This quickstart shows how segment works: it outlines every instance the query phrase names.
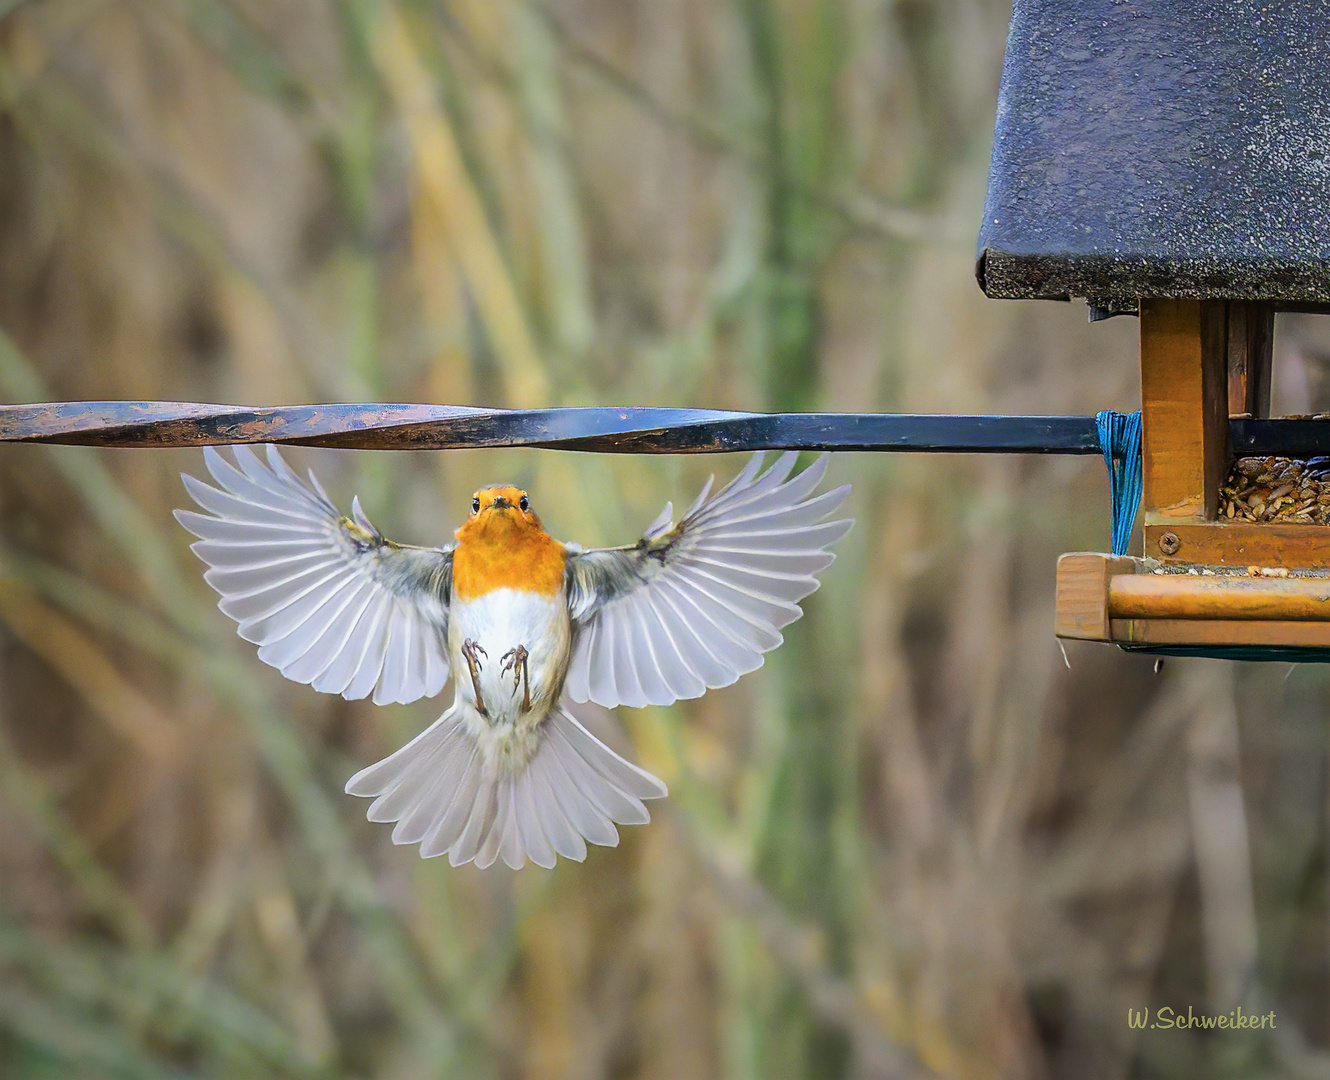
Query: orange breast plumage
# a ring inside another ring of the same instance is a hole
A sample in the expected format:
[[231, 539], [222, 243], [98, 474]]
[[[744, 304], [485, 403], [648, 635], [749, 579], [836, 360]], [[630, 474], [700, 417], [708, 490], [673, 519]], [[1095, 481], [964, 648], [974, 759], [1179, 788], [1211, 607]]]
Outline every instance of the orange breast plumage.
[[453, 556], [453, 595], [463, 602], [497, 589], [508, 588], [529, 591], [548, 596], [557, 595], [564, 587], [566, 553], [563, 545], [545, 533], [535, 515], [512, 508], [485, 510], [456, 531], [458, 543]]

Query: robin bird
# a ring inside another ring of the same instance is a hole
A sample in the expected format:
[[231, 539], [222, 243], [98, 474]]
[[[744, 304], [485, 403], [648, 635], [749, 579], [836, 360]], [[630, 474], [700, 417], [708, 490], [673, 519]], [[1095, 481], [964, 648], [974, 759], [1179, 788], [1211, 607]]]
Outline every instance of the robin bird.
[[848, 495], [848, 485], [814, 496], [828, 458], [791, 477], [796, 455], [788, 452], [761, 475], [761, 453], [713, 497], [711, 480], [677, 524], [670, 504], [634, 546], [588, 550], [546, 534], [526, 492], [508, 485], [475, 492], [468, 517], [449, 545], [429, 549], [394, 543], [373, 527], [354, 498], [351, 517], [341, 516], [313, 474], [306, 486], [271, 445], [265, 463], [248, 447], [238, 446], [234, 465], [208, 447], [205, 463], [218, 488], [184, 474], [185, 488], [206, 514], [176, 510], [225, 612], [266, 662], [293, 680], [345, 698], [404, 703], [439, 694], [454, 671], [455, 700], [437, 721], [400, 750], [351, 777], [346, 792], [372, 798], [368, 819], [395, 823], [393, 842], [419, 845], [422, 857], [448, 854], [450, 863], [554, 865], [557, 855], [581, 861], [588, 842], [613, 846], [619, 839], [614, 825], [647, 823], [645, 800], [666, 796], [665, 784], [605, 746], [572, 715], [568, 701], [630, 706], [665, 705], [734, 683], [782, 641], [780, 629], [802, 615], [798, 602], [819, 587], [815, 576], [835, 558], [825, 549], [849, 531], [851, 520], [826, 520]]

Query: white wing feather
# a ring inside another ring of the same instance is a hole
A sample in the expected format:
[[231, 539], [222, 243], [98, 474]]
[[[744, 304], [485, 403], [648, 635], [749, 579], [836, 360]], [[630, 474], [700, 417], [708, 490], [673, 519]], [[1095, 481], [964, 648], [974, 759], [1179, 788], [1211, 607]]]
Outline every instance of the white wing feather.
[[404, 547], [385, 540], [353, 501], [354, 521], [341, 517], [311, 473], [311, 491], [269, 445], [266, 465], [246, 446], [237, 446], [234, 466], [211, 447], [205, 449], [205, 463], [218, 488], [184, 474], [185, 487], [206, 514], [178, 510], [175, 517], [199, 540], [191, 547], [210, 568], [204, 578], [221, 596], [218, 607], [237, 622], [240, 636], [259, 646], [258, 656], [292, 680], [352, 699], [373, 694], [375, 703], [406, 702], [440, 693], [449, 675], [446, 632], [452, 554], [447, 550]]
[[755, 455], [738, 477], [709, 500], [711, 481], [676, 527], [668, 507], [634, 548], [570, 551], [570, 607], [577, 631], [565, 689], [575, 702], [591, 700], [605, 707], [664, 705], [730, 684], [763, 663], [763, 654], [782, 643], [780, 629], [802, 616], [798, 602], [818, 588], [817, 574], [835, 559], [825, 549], [849, 531], [853, 520], [824, 520], [845, 500], [848, 485], [813, 496], [826, 468], [827, 456], [790, 479], [797, 454], [787, 452], [759, 477], [763, 454]]

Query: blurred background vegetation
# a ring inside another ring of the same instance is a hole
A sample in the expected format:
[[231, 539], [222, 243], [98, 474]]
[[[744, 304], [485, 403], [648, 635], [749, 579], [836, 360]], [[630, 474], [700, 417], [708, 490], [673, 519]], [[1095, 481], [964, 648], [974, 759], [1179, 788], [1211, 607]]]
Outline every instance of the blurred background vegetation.
[[[1050, 632], [1056, 554], [1107, 545], [1107, 488], [1097, 460], [838, 456], [831, 477], [854, 482], [855, 529], [782, 649], [736, 686], [669, 709], [621, 710], [622, 744], [672, 786], [652, 824], [553, 872], [455, 869], [396, 847], [341, 790], [346, 777], [434, 719], [437, 703], [379, 709], [286, 683], [233, 635], [170, 515], [198, 453], [11, 447], [0, 450], [0, 1070], [4, 1078], [729, 1078], [1330, 1076], [1330, 792], [1322, 669], [1149, 660], [1086, 644], [1061, 654]], [[0, 0], [0, 399], [157, 398], [257, 403], [379, 399], [517, 406], [640, 403], [740, 408], [1083, 413], [1137, 402], [1133, 319], [1088, 326], [1082, 305], [989, 303], [972, 275], [1009, 5], [981, 0]], [[552, 532], [588, 543], [624, 541], [736, 459], [613, 459], [534, 452], [380, 454], [296, 451], [345, 506], [355, 491], [388, 535], [423, 544], [446, 540], [477, 485], [507, 477], [530, 488]], [[1286, 412], [1330, 408], [1330, 334], [1312, 317], [1280, 322], [1275, 397]], [[1276, 1032], [1224, 1037], [1129, 1030], [1128, 1007], [1276, 1012]]]

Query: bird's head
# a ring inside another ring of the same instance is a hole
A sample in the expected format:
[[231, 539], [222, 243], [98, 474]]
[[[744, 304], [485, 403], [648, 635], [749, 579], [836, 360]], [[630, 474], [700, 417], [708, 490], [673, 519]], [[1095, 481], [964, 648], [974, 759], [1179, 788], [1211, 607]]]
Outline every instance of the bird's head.
[[526, 492], [510, 485], [497, 485], [478, 489], [472, 496], [470, 519], [462, 528], [472, 535], [480, 533], [487, 534], [525, 531], [529, 529], [541, 529], [540, 520], [532, 509]]

